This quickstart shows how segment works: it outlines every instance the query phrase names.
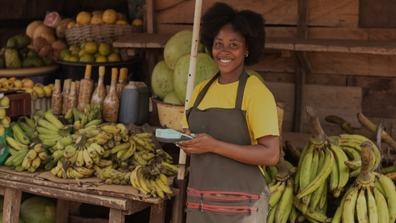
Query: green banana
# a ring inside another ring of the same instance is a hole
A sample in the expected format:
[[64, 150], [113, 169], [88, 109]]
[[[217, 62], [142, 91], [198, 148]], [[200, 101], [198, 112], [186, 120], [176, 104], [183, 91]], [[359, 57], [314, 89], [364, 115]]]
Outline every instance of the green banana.
[[286, 187], [278, 203], [276, 208], [277, 208], [275, 215], [275, 222], [282, 223], [286, 223], [289, 217], [293, 204], [293, 184], [290, 179], [289, 181], [288, 179]]
[[336, 188], [329, 188], [333, 191], [338, 190], [336, 191], [341, 191], [345, 186], [348, 182], [349, 178], [349, 168], [346, 166], [345, 161], [349, 160], [345, 153], [339, 146], [335, 145], [331, 145], [330, 148], [335, 158], [335, 163], [338, 170], [338, 183], [336, 186]]
[[381, 192], [375, 187], [373, 188], [374, 194], [374, 198], [376, 203], [378, 215], [378, 222], [380, 223], [385, 222], [389, 222], [390, 219], [389, 214], [389, 210], [387, 202], [385, 198]]
[[345, 198], [342, 215], [342, 222], [348, 223], [352, 223], [355, 222], [355, 217], [354, 219], [355, 213], [356, 203], [359, 191], [359, 188], [355, 186], [353, 186], [353, 188], [350, 192]]
[[64, 125], [49, 109], [46, 113], [45, 111], [44, 118], [48, 121], [54, 126], [59, 129], [60, 129], [64, 128]]
[[270, 190], [271, 194], [270, 192], [271, 195], [269, 199], [269, 207], [271, 208], [276, 206], [276, 205], [279, 201], [282, 196], [283, 193], [286, 187], [286, 182], [282, 181], [284, 182], [280, 182], [274, 185], [277, 185], [272, 187], [272, 190]]
[[333, 155], [330, 150], [326, 149], [325, 151], [326, 155], [323, 166], [320, 170], [318, 175], [304, 188], [297, 194], [297, 198], [300, 199], [316, 190], [321, 184], [323, 184], [331, 172], [332, 166], [333, 164], [334, 166], [334, 159]]
[[381, 174], [378, 174], [378, 180], [380, 184], [383, 189], [384, 192], [383, 196], [384, 195], [388, 204], [389, 214], [389, 221], [391, 222], [395, 222], [396, 218], [396, 189], [395, 185], [390, 178], [385, 175]]
[[367, 202], [364, 188], [363, 188], [361, 189], [360, 189], [357, 196], [356, 205], [356, 212], [357, 222], [362, 223], [368, 223], [368, 217]]
[[304, 156], [299, 159], [301, 159], [301, 163], [299, 163], [298, 167], [301, 167], [298, 169], [299, 175], [299, 186], [300, 190], [305, 189], [307, 185], [308, 185], [310, 181], [311, 173], [312, 169], [311, 168], [314, 152], [314, 146], [310, 144], [309, 146], [304, 149], [308, 149], [307, 150], [304, 154], [306, 154]]
[[[367, 222], [372, 223], [378, 223], [378, 210], [375, 199], [370, 187], [366, 189], [366, 196], [368, 213], [369, 221]], [[382, 208], [384, 207], [380, 207], [378, 208]]]

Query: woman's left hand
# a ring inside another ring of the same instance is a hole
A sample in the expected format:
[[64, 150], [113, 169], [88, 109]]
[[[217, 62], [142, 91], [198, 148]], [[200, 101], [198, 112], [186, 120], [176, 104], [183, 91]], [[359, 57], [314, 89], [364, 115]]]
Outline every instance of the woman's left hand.
[[213, 150], [216, 146], [218, 142], [218, 140], [217, 140], [211, 136], [205, 133], [200, 133], [202, 134], [197, 134], [193, 139], [180, 141], [177, 144], [185, 153], [190, 154], [199, 154], [203, 153], [212, 152]]

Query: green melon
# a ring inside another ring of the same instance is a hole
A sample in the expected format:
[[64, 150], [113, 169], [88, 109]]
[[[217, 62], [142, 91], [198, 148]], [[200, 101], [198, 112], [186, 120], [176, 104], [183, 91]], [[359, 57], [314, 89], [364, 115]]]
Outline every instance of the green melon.
[[56, 218], [56, 204], [54, 200], [53, 199], [39, 196], [35, 196], [28, 198], [22, 202], [20, 210], [20, 216], [23, 220], [24, 222], [33, 223], [55, 223], [56, 221], [55, 216]]
[[[188, 76], [190, 57], [190, 55], [185, 55], [178, 60], [175, 67], [173, 75], [174, 85], [174, 90], [180, 101], [184, 102], [186, 95]], [[194, 85], [195, 86], [202, 81], [210, 78], [214, 76], [218, 71], [217, 65], [213, 59], [206, 53], [198, 53], [197, 58]]]
[[154, 95], [158, 96], [162, 100], [168, 93], [172, 92], [174, 88], [173, 85], [173, 70], [170, 69], [163, 60], [156, 64], [152, 72], [151, 79], [151, 85]]
[[[170, 38], [166, 43], [164, 47], [164, 52], [163, 52], [165, 64], [166, 63], [170, 69], [174, 69], [177, 62], [179, 58], [187, 54], [190, 54], [191, 48], [192, 35], [192, 31], [190, 30], [183, 30], [178, 32], [172, 36]], [[202, 44], [199, 44], [198, 51], [199, 52], [203, 52], [204, 48]]]
[[173, 91], [169, 93], [163, 98], [163, 102], [165, 103], [177, 105], [181, 105], [183, 104], [179, 99], [175, 92]]

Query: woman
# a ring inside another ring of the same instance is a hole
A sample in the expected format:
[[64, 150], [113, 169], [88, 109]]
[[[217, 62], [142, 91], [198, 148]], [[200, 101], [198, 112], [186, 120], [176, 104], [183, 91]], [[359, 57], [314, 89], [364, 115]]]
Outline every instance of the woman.
[[278, 162], [280, 154], [276, 103], [272, 94], [257, 76], [249, 76], [246, 72], [245, 65], [251, 65], [258, 61], [264, 47], [264, 21], [261, 15], [248, 10], [238, 11], [223, 3], [217, 3], [204, 14], [202, 21], [201, 41], [209, 50], [219, 69], [219, 73], [212, 79], [201, 83], [196, 86], [190, 99], [189, 108], [186, 113], [185, 131], [195, 133], [194, 139], [178, 142], [179, 147], [190, 155], [189, 184], [187, 191], [187, 223], [230, 223], [234, 222], [243, 223], [261, 223], [266, 222], [268, 203], [268, 189], [258, 165], [274, 165]]

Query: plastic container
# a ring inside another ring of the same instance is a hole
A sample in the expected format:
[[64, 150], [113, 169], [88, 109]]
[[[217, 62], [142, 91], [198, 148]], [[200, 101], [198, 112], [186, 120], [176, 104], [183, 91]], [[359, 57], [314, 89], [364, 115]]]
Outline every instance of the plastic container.
[[149, 90], [144, 82], [138, 82], [130, 81], [124, 88], [121, 95], [121, 103], [120, 110], [119, 121], [125, 124], [129, 124], [131, 123], [139, 125], [146, 123], [148, 119], [149, 109]]

